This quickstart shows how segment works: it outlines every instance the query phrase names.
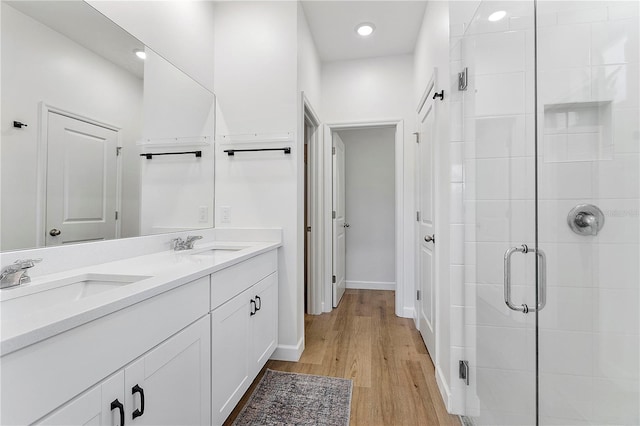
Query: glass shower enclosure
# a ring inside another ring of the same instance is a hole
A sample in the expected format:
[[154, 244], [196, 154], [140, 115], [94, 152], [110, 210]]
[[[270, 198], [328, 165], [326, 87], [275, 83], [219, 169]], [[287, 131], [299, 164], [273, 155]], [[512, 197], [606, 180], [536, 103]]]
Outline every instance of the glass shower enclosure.
[[480, 1], [460, 41], [460, 87], [463, 104], [466, 310], [465, 348], [472, 374], [466, 397], [466, 413], [477, 424], [505, 425], [640, 424], [639, 366], [640, 282], [640, 93], [639, 1], [550, 1]]

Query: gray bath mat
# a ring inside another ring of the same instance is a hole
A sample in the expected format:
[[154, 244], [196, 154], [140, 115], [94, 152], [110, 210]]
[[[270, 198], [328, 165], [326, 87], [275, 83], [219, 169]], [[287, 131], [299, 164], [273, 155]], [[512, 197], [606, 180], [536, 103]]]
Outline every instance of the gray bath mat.
[[268, 369], [233, 424], [237, 426], [256, 425], [311, 425], [344, 426], [349, 424], [350, 410], [352, 391], [352, 381], [348, 379], [309, 375], [276, 371]]

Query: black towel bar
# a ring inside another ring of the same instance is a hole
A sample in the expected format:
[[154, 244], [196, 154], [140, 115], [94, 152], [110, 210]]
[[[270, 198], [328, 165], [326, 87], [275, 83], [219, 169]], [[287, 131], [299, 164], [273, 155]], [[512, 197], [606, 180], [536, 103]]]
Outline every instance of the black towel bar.
[[188, 151], [184, 152], [176, 152], [154, 153], [143, 153], [139, 155], [147, 158], [145, 159], [152, 159], [154, 155], [155, 156], [174, 155], [187, 155], [194, 154], [196, 158], [197, 157], [202, 157], [202, 151]]
[[283, 151], [285, 155], [286, 154], [290, 154], [291, 152], [291, 148], [289, 147], [285, 147], [281, 148], [271, 148], [249, 149], [233, 149], [225, 150], [223, 151], [229, 155], [227, 156], [233, 156], [237, 152], [250, 152], [271, 151]]

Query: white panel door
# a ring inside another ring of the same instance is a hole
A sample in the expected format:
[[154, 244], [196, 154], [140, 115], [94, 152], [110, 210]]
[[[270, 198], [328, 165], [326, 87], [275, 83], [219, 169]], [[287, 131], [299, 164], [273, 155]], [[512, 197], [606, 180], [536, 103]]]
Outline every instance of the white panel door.
[[420, 293], [418, 304], [418, 327], [431, 357], [435, 360], [435, 324], [436, 320], [435, 309], [436, 299], [434, 277], [435, 256], [434, 247], [435, 242], [434, 227], [434, 182], [435, 176], [433, 164], [433, 155], [434, 151], [433, 136], [434, 111], [435, 106], [430, 93], [428, 99], [419, 114], [419, 134], [417, 176], [419, 222], [417, 235], [418, 239], [418, 275], [419, 282], [418, 289]]
[[125, 369], [126, 424], [134, 425], [209, 425], [211, 413], [210, 380], [210, 318], [206, 316], [171, 338]]
[[338, 135], [333, 134], [333, 165], [332, 169], [333, 177], [333, 209], [334, 213], [333, 224], [333, 307], [337, 307], [345, 291], [346, 287], [345, 269], [346, 259], [345, 206], [345, 147], [343, 142]]
[[117, 132], [106, 128], [51, 112], [48, 116], [46, 213], [45, 241], [47, 246], [111, 239], [116, 237], [116, 231], [117, 143]]

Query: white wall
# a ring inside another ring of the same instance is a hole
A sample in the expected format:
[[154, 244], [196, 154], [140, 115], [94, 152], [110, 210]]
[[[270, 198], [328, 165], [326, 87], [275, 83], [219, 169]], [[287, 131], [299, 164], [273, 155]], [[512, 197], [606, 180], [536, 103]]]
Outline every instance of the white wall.
[[445, 2], [428, 2], [415, 50], [413, 103], [416, 107], [435, 69], [436, 82], [435, 91], [445, 90], [445, 101], [435, 103], [435, 172], [436, 176], [435, 189], [435, 231], [437, 238], [435, 249], [436, 262], [435, 279], [437, 287], [437, 334], [435, 364], [438, 385], [448, 410], [453, 413], [459, 413], [464, 402], [464, 390], [456, 390], [452, 388], [459, 381], [457, 372], [458, 358], [458, 354], [450, 348], [456, 337], [462, 337], [462, 323], [449, 317], [455, 312], [450, 305], [452, 287], [449, 279], [456, 276], [450, 272], [450, 260], [453, 256], [449, 245], [450, 231], [449, 223], [452, 219], [449, 214], [450, 181], [454, 171], [450, 170], [449, 115], [449, 104], [456, 95], [456, 91], [450, 86], [449, 65], [449, 4]]
[[150, 159], [139, 157], [141, 187], [140, 192], [140, 221], [141, 235], [145, 235], [189, 229], [196, 229], [213, 227], [214, 203], [214, 151], [213, 144], [215, 100], [213, 94], [151, 50], [147, 49], [144, 73], [143, 127], [142, 136], [144, 143], [149, 143], [141, 149], [148, 153], [179, 152], [200, 150], [202, 157], [191, 155], [157, 156]]
[[303, 9], [299, 4], [298, 9], [298, 90], [303, 91], [311, 104], [318, 114], [322, 114], [319, 109], [321, 104], [321, 69], [322, 65], [318, 55], [316, 46], [309, 28], [307, 20]]
[[346, 231], [346, 284], [348, 288], [395, 289], [395, 170], [395, 128], [384, 128], [348, 130], [337, 131], [345, 145], [345, 169], [346, 221], [350, 226]]
[[[296, 134], [298, 124], [297, 65], [297, 37], [298, 5], [294, 2], [220, 2], [215, 5], [215, 89], [217, 101], [216, 158], [216, 227], [283, 227], [283, 245], [279, 258], [279, 345], [274, 357], [296, 361], [302, 353], [304, 331], [301, 226], [302, 215], [298, 210], [300, 189], [298, 168], [302, 161], [303, 150]], [[266, 153], [244, 153], [229, 157], [221, 151], [232, 146], [238, 147], [271, 147], [292, 146], [292, 153], [285, 156], [282, 152]], [[222, 223], [221, 206], [230, 209], [229, 223]], [[268, 141], [282, 136], [285, 140]]]
[[[36, 246], [36, 182], [39, 103], [43, 101], [50, 105], [121, 127], [125, 152], [123, 183], [122, 236], [138, 235], [138, 173], [129, 173], [132, 161], [137, 166], [138, 158], [132, 152], [136, 149], [134, 143], [139, 139], [142, 102], [142, 80], [54, 31], [3, 3], [2, 12], [2, 126], [2, 250]], [[24, 122], [30, 126], [20, 129], [12, 128], [13, 119]], [[86, 100], [101, 100], [94, 103]]]
[[211, 91], [213, 91], [214, 48], [213, 2], [203, 1], [103, 1], [88, 0], [87, 2], [159, 54]]
[[325, 123], [358, 122], [375, 120], [382, 121], [392, 119], [404, 119], [404, 155], [403, 159], [404, 171], [402, 184], [404, 200], [401, 219], [404, 244], [400, 247], [404, 261], [402, 267], [404, 271], [402, 277], [403, 295], [403, 299], [396, 308], [396, 313], [402, 316], [412, 317], [414, 313], [414, 241], [413, 228], [415, 219], [414, 194], [414, 164], [415, 140], [412, 134], [415, 128], [415, 110], [413, 106], [413, 57], [408, 55], [324, 63], [322, 70], [322, 102], [321, 109]]

